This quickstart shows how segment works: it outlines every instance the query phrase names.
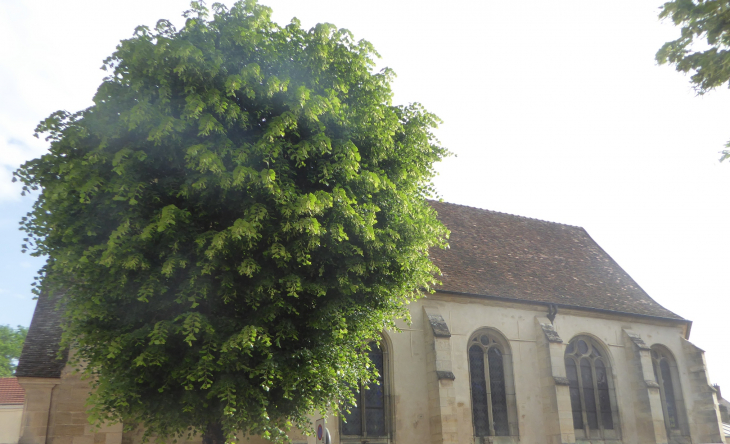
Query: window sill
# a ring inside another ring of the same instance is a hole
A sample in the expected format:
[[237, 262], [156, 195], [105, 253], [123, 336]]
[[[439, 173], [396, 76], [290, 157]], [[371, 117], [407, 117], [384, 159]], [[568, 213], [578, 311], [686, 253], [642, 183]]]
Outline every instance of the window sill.
[[691, 444], [691, 440], [690, 436], [683, 435], [680, 430], [671, 430], [668, 439], [670, 444]]
[[354, 437], [351, 436], [347, 437], [340, 437], [340, 444], [360, 444], [364, 443], [371, 444], [388, 444], [392, 441], [387, 437]]
[[576, 439], [576, 444], [622, 444], [622, 441], [619, 439]]
[[474, 437], [474, 444], [515, 444], [519, 443], [519, 436], [485, 436], [483, 437]]

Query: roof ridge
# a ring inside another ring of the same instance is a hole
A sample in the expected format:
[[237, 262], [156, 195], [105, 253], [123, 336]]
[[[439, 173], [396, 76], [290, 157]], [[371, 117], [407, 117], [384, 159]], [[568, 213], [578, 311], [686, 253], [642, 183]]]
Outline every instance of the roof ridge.
[[443, 201], [444, 200], [439, 201], [428, 199], [433, 202], [463, 207], [496, 214], [500, 214], [522, 219], [531, 220], [545, 223], [565, 226], [567, 227], [581, 229], [585, 231], [585, 228], [580, 226], [557, 222], [531, 217], [518, 215], [510, 213], [497, 211], [483, 208], [476, 207], [469, 205], [455, 203]]

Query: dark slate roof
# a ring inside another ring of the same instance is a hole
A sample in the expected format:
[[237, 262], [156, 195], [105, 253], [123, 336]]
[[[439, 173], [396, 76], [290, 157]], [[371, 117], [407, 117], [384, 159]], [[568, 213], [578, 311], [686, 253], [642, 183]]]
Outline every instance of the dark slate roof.
[[4, 377], [0, 379], [0, 405], [23, 405], [25, 397], [23, 388], [19, 384], [16, 377]]
[[60, 325], [61, 313], [56, 308], [57, 298], [42, 293], [38, 300], [23, 348], [16, 372], [16, 377], [28, 377], [59, 378], [66, 361], [66, 352], [63, 359], [57, 359], [62, 330]]
[[593, 240], [583, 228], [448, 203], [432, 202], [441, 220], [451, 232], [449, 250], [433, 249], [431, 255], [434, 262], [440, 269], [443, 286], [436, 288], [443, 291], [555, 304], [561, 306], [602, 310], [682, 320], [682, 318], [658, 304]]

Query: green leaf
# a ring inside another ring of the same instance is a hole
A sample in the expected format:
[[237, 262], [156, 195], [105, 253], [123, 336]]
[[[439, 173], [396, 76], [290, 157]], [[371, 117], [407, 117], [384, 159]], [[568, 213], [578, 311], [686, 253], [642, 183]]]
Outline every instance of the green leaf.
[[290, 427], [309, 428], [309, 417], [351, 401], [351, 386], [375, 378], [364, 348], [399, 319], [408, 319], [407, 304], [435, 285], [438, 271], [428, 258], [429, 248], [445, 246], [448, 233], [427, 201], [433, 195], [434, 164], [449, 154], [432, 135], [440, 120], [418, 105], [393, 106], [390, 70], [375, 72], [377, 54], [371, 44], [329, 24], [303, 30], [297, 20], [283, 28], [271, 20], [271, 10], [250, 0], [232, 6], [214, 5], [212, 14], [201, 2], [193, 2], [181, 30], [162, 20], [154, 29], [141, 27], [104, 62], [110, 76], [98, 87], [93, 106], [77, 113], [55, 112], [37, 127], [50, 144], [48, 153], [23, 165], [13, 176], [38, 198], [32, 212], [21, 222], [31, 254], [51, 257], [40, 273], [40, 291], [57, 293], [65, 310], [64, 345], [76, 349], [72, 363], [91, 379], [94, 390], [89, 400], [91, 420], [142, 424], [146, 438], [187, 439], [189, 431], [207, 431], [218, 426], [231, 441], [238, 432], [282, 441]]

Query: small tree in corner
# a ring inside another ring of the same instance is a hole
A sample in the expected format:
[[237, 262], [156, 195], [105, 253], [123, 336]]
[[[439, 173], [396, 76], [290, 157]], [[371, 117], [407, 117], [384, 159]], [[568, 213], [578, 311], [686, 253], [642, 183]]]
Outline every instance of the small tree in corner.
[[[680, 37], [662, 45], [655, 57], [657, 63], [673, 65], [678, 72], [691, 73], [690, 82], [698, 95], [702, 95], [716, 88], [726, 84], [730, 87], [730, 0], [671, 0], [661, 5], [660, 19], [670, 18], [673, 24], [681, 28]], [[725, 145], [720, 161], [730, 160], [730, 140]]]
[[17, 363], [22, 351], [23, 346], [28, 330], [27, 328], [19, 325], [16, 330], [8, 325], [0, 325], [0, 377], [10, 377], [14, 375], [17, 367]]
[[236, 3], [230, 10], [215, 3], [212, 15], [200, 2], [194, 2], [180, 31], [162, 19], [154, 29], [138, 27], [133, 38], [123, 41], [103, 67], [111, 73], [99, 87], [92, 107], [73, 114], [57, 111], [37, 128], [50, 142], [50, 153], [24, 164], [16, 173], [26, 191], [41, 190], [33, 210], [22, 223], [34, 254], [51, 257], [41, 273], [43, 290], [57, 294], [65, 308], [65, 341], [77, 350], [76, 356], [93, 382], [92, 419], [143, 425], [147, 436], [170, 437], [201, 430], [209, 443], [233, 438], [237, 431], [280, 440], [291, 426], [309, 428], [308, 414], [339, 408], [352, 397], [349, 387], [374, 376], [363, 349], [397, 318], [407, 317], [406, 305], [434, 283], [435, 268], [427, 258], [430, 246], [443, 246], [447, 232], [425, 199], [433, 195], [434, 164], [448, 154], [431, 135], [439, 120], [418, 105], [392, 106], [391, 70], [373, 72], [375, 52], [372, 45], [326, 23], [304, 31], [296, 20], [282, 28], [270, 20], [270, 9], [251, 1]]

